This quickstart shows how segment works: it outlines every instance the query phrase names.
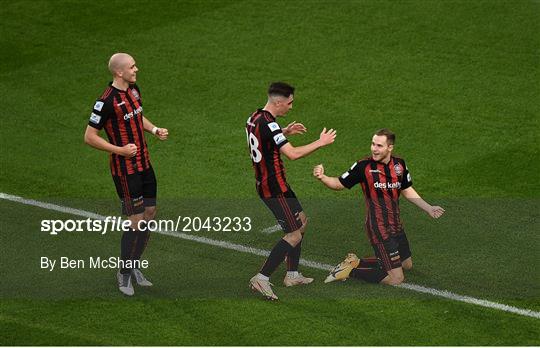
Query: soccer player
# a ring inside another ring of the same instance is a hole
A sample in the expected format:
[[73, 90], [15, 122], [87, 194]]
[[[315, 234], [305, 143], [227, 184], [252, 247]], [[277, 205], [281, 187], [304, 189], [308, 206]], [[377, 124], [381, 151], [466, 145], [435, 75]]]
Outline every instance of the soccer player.
[[[139, 260], [145, 249], [149, 238], [149, 232], [146, 228], [146, 222], [155, 218], [156, 210], [157, 182], [150, 160], [144, 132], [151, 133], [163, 141], [168, 138], [168, 129], [155, 127], [144, 115], [140, 91], [135, 83], [138, 70], [134, 58], [125, 53], [116, 53], [110, 57], [108, 67], [113, 79], [100, 98], [95, 102], [85, 134], [84, 139], [87, 144], [97, 149], [110, 153], [110, 169], [117, 193], [122, 203], [122, 214], [127, 215], [131, 223], [131, 228], [123, 233], [121, 241], [121, 259], [127, 264], [131, 261]], [[139, 286], [152, 286], [139, 269], [126, 267], [120, 269], [117, 275], [119, 290], [126, 295], [131, 296], [135, 293], [131, 281], [132, 274]], [[108, 141], [99, 135], [99, 131], [104, 128]]]
[[260, 292], [269, 300], [277, 300], [278, 298], [273, 291], [269, 279], [271, 275], [282, 262], [287, 258], [287, 274], [284, 279], [285, 286], [292, 286], [311, 283], [314, 279], [305, 277], [298, 271], [301, 250], [301, 244], [305, 230], [307, 218], [295, 194], [286, 181], [285, 171], [281, 157], [281, 153], [291, 160], [296, 160], [306, 156], [320, 148], [333, 143], [336, 136], [336, 131], [323, 129], [318, 140], [303, 146], [295, 147], [288, 142], [287, 136], [306, 133], [306, 129], [303, 124], [294, 122], [282, 129], [276, 121], [276, 117], [285, 116], [292, 107], [294, 99], [294, 87], [282, 82], [271, 83], [268, 92], [268, 98], [265, 107], [254, 112], [247, 120], [246, 129], [248, 144], [256, 179], [256, 188], [259, 195], [262, 200], [272, 212], [285, 233], [284, 237], [274, 246], [269, 256], [258, 274], [251, 278], [250, 285], [252, 289]]
[[403, 269], [408, 270], [412, 268], [412, 256], [407, 238], [400, 217], [399, 200], [400, 194], [424, 211], [433, 218], [439, 218], [445, 211], [442, 207], [430, 205], [424, 201], [412, 186], [412, 179], [404, 160], [392, 155], [396, 135], [387, 129], [381, 129], [374, 133], [371, 144], [371, 156], [354, 163], [349, 170], [339, 177], [330, 177], [325, 175], [323, 165], [318, 165], [314, 168], [313, 175], [329, 188], [335, 190], [350, 189], [357, 184], [361, 184], [365, 199], [366, 211], [365, 227], [376, 257], [359, 260], [354, 254], [349, 254], [345, 260], [332, 271], [325, 281], [344, 280], [350, 276], [373, 283], [381, 283], [391, 285], [399, 285], [404, 279]]

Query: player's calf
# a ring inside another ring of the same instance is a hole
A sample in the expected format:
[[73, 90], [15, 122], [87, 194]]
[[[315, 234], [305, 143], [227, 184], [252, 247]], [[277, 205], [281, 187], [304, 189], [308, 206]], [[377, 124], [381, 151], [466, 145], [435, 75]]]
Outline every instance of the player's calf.
[[381, 284], [392, 285], [397, 285], [401, 284], [404, 280], [403, 268], [396, 268], [398, 269], [393, 269], [389, 271], [387, 277], [386, 277], [380, 281]]

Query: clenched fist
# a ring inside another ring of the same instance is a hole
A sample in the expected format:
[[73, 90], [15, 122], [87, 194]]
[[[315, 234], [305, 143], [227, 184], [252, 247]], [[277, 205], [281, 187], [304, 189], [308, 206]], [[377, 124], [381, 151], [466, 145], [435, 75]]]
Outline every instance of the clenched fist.
[[313, 170], [313, 176], [320, 180], [324, 175], [324, 168], [322, 164], [318, 164], [320, 165], [315, 166]]

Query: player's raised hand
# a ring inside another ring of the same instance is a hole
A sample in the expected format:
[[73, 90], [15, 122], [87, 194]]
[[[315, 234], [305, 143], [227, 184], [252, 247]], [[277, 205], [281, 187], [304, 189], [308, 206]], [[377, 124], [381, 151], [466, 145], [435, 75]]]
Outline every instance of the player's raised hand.
[[134, 144], [130, 143], [120, 148], [119, 154], [127, 158], [129, 158], [134, 157], [137, 153], [137, 146]]
[[329, 145], [329, 144], [333, 143], [336, 137], [336, 130], [332, 129], [331, 129], [327, 131], [326, 128], [324, 128], [320, 135], [319, 141], [320, 140], [323, 146]]
[[324, 168], [322, 164], [321, 164], [314, 166], [313, 173], [314, 177], [315, 177], [320, 180], [324, 175]]
[[307, 128], [301, 123], [296, 123], [296, 121], [293, 121], [283, 129], [283, 134], [286, 136], [298, 134], [302, 134], [306, 132], [307, 132]]
[[437, 218], [436, 219], [440, 217], [444, 214], [445, 210], [442, 207], [438, 206], [431, 206], [429, 212], [428, 210], [428, 214], [433, 218]]
[[161, 140], [166, 140], [168, 137], [168, 130], [165, 128], [158, 128], [155, 135]]

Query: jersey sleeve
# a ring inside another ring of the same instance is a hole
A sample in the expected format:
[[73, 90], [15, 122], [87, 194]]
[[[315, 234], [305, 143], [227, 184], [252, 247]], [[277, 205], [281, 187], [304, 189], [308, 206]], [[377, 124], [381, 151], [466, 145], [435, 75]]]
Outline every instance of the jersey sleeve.
[[278, 149], [288, 143], [288, 141], [283, 132], [281, 128], [277, 122], [269, 122], [267, 123], [261, 124], [261, 133], [264, 141], [270, 141], [274, 143], [278, 148]]
[[364, 167], [361, 162], [357, 161], [351, 166], [349, 170], [344, 173], [338, 178], [341, 184], [346, 188], [350, 189], [357, 184], [365, 180]]
[[413, 185], [411, 175], [404, 161], [402, 159], [402, 165], [404, 169], [404, 171], [401, 182], [401, 190], [407, 189]]
[[104, 100], [98, 99], [95, 103], [89, 120], [88, 125], [99, 130], [101, 130], [107, 120], [111, 117], [111, 113], [113, 113], [112, 106]]

